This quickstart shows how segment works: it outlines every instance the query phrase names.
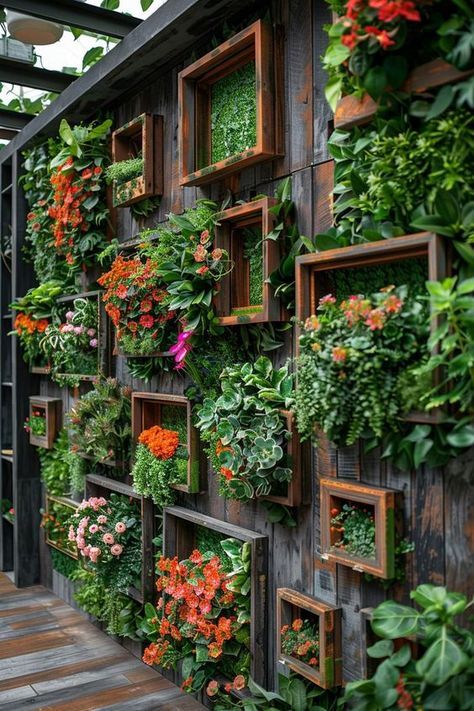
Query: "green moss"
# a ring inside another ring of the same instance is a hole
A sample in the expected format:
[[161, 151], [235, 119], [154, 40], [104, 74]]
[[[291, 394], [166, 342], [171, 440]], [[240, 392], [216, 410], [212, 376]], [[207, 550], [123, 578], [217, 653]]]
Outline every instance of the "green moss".
[[212, 86], [211, 97], [211, 162], [215, 163], [240, 153], [254, 146], [257, 142], [256, 127], [257, 108], [255, 74], [255, 62], [250, 62], [242, 68], [219, 80]]
[[111, 164], [106, 170], [106, 179], [109, 184], [114, 180], [117, 186], [121, 185], [129, 181], [137, 178], [143, 174], [144, 164], [143, 158], [139, 156], [139, 157], [121, 161]]
[[403, 260], [391, 264], [336, 270], [330, 274], [330, 286], [329, 291], [336, 295], [339, 301], [353, 294], [371, 294], [384, 287], [392, 284], [396, 286], [408, 285], [410, 294], [414, 297], [427, 294], [425, 284], [428, 278], [428, 267], [426, 258], [416, 258], [418, 259]]
[[70, 556], [54, 548], [50, 548], [51, 560], [53, 569], [68, 579], [72, 578], [78, 567], [78, 561]]

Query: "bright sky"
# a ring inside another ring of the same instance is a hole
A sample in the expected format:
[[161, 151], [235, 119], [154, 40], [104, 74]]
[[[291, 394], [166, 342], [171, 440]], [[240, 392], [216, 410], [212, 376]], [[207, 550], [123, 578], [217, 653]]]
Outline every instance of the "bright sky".
[[[37, 66], [42, 66], [47, 69], [60, 71], [64, 66], [82, 68], [82, 59], [87, 50], [97, 45], [98, 41], [96, 38], [84, 35], [75, 40], [71, 32], [65, 29], [60, 41], [51, 45], [35, 46], [36, 54], [42, 59], [37, 61]], [[154, 0], [150, 8], [145, 12], [141, 10], [140, 0], [121, 0], [119, 10], [141, 18], [147, 18], [168, 0]], [[11, 90], [18, 94], [21, 88], [10, 84], [3, 84], [3, 89], [0, 94], [3, 101], [8, 102], [15, 97]], [[34, 99], [44, 92], [23, 87], [24, 96]], [[101, 0], [86, 0], [86, 4], [100, 6]], [[99, 42], [103, 47], [105, 42]], [[111, 48], [115, 45], [111, 43]]]

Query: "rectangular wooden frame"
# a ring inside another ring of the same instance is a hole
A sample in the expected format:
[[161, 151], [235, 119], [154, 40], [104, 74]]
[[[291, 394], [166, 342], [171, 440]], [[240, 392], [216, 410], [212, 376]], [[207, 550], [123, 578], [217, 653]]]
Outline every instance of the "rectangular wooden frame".
[[[341, 608], [337, 608], [316, 599], [310, 596], [288, 588], [278, 588], [276, 599], [277, 651], [278, 661], [315, 684], [325, 689], [329, 689], [340, 685], [342, 681], [341, 619]], [[319, 619], [319, 641], [320, 645], [319, 660], [319, 667], [315, 669], [307, 664], [283, 653], [281, 645], [281, 629], [283, 625], [289, 623], [298, 616], [295, 612], [299, 609], [310, 612]], [[285, 615], [284, 606], [290, 606], [289, 615]]]
[[268, 546], [268, 537], [246, 529], [205, 515], [198, 512], [179, 507], [166, 507], [163, 511], [163, 551], [165, 556], [169, 557], [178, 556], [179, 561], [188, 558], [194, 547], [194, 527], [199, 526], [215, 531], [225, 536], [249, 543], [251, 548], [251, 595], [250, 648], [252, 653], [251, 666], [251, 676], [258, 683], [264, 686], [267, 682], [267, 658], [266, 651], [267, 627]]
[[[50, 513], [50, 506], [51, 502], [57, 503], [71, 510], [71, 514], [77, 510], [78, 502], [75, 501], [66, 497], [58, 496], [47, 494], [46, 497], [46, 513]], [[74, 559], [78, 560], [79, 556], [77, 550], [74, 552], [59, 545], [50, 539], [45, 530], [45, 540], [46, 544], [67, 555]]]
[[[145, 429], [160, 423], [161, 405], [174, 405], [186, 408], [188, 440], [187, 446], [188, 452], [188, 464], [187, 483], [170, 485], [174, 489], [187, 493], [195, 494], [203, 491], [206, 487], [206, 462], [201, 450], [198, 430], [192, 425], [192, 410], [191, 403], [187, 397], [171, 394], [140, 392], [132, 392], [132, 437], [137, 443], [139, 434]], [[147, 404], [151, 406], [152, 411], [151, 416], [146, 412]]]
[[287, 429], [292, 434], [287, 444], [288, 454], [292, 464], [292, 479], [288, 484], [287, 495], [275, 495], [269, 494], [258, 498], [286, 506], [295, 507], [303, 503], [309, 503], [310, 493], [307, 488], [309, 478], [308, 476], [311, 470], [311, 448], [309, 442], [301, 443], [298, 431], [295, 422], [295, 418], [292, 412], [285, 410], [281, 411], [287, 421]]
[[46, 427], [46, 434], [43, 436], [36, 436], [30, 431], [29, 436], [30, 444], [36, 446], [48, 449], [52, 448], [62, 422], [62, 399], [45, 396], [29, 396], [29, 415], [31, 420], [33, 412], [33, 408], [37, 407], [43, 409], [45, 413]]
[[153, 540], [156, 534], [155, 517], [155, 509], [152, 501], [136, 493], [130, 485], [96, 474], [86, 474], [86, 497], [103, 495], [107, 498], [107, 492], [114, 492], [140, 501], [142, 530], [142, 562], [141, 591], [130, 587], [127, 595], [141, 603], [153, 600], [155, 592], [155, 568]]
[[[339, 479], [320, 479], [321, 558], [347, 566], [358, 572], [365, 572], [384, 579], [389, 579], [394, 576], [395, 556], [395, 500], [396, 492], [392, 490]], [[375, 539], [376, 559], [368, 559], [350, 555], [341, 550], [332, 548], [331, 533], [331, 512], [334, 498], [365, 504], [374, 507], [375, 529]]]
[[262, 310], [255, 313], [243, 315], [231, 315], [232, 299], [235, 294], [243, 292], [247, 288], [248, 279], [241, 279], [235, 284], [236, 275], [233, 269], [220, 283], [219, 291], [215, 298], [215, 304], [220, 325], [229, 326], [285, 320], [287, 316], [281, 307], [279, 299], [274, 296], [273, 289], [267, 281], [272, 272], [279, 267], [281, 256], [281, 248], [278, 241], [264, 239], [272, 230], [276, 220], [269, 210], [277, 201], [272, 198], [265, 197], [242, 205], [237, 205], [222, 212], [218, 216], [218, 223], [215, 229], [214, 247], [226, 250], [231, 260], [238, 262], [242, 255], [242, 250], [235, 250], [235, 240], [241, 241], [239, 234], [240, 229], [260, 221], [262, 230], [263, 290]]
[[58, 304], [68, 303], [80, 298], [89, 299], [95, 298], [97, 301], [98, 317], [97, 326], [97, 337], [98, 341], [97, 352], [97, 373], [93, 375], [70, 373], [59, 373], [59, 375], [75, 375], [80, 381], [92, 382], [101, 374], [107, 375], [110, 369], [109, 356], [109, 325], [103, 302], [101, 299], [102, 290], [94, 290], [60, 297], [56, 300]]
[[131, 155], [130, 146], [134, 141], [140, 143], [144, 166], [142, 175], [138, 177], [120, 185], [113, 184], [113, 207], [125, 207], [152, 196], [163, 194], [163, 116], [143, 113], [112, 133], [112, 158], [114, 163], [129, 159]]
[[[271, 26], [260, 19], [235, 35], [181, 71], [178, 76], [180, 185], [184, 186], [199, 185], [215, 181], [256, 163], [275, 158], [283, 153], [281, 146], [281, 106], [278, 99], [282, 52], [274, 51], [273, 31]], [[257, 99], [257, 142], [254, 147], [215, 163], [198, 168], [198, 155], [205, 149], [209, 155], [210, 135], [210, 85], [253, 60], [255, 61]]]
[[[402, 88], [404, 92], [418, 94], [464, 79], [472, 74], [474, 70], [461, 71], [442, 59], [435, 59], [416, 68], [410, 73]], [[375, 115], [379, 105], [366, 93], [361, 100], [353, 96], [343, 97], [338, 103], [334, 117], [335, 128], [348, 130], [355, 126], [369, 123]]]
[[[444, 238], [428, 231], [409, 235], [303, 255], [296, 258], [296, 316], [299, 322], [316, 313], [320, 298], [328, 292], [324, 285], [324, 273], [337, 270], [382, 265], [407, 259], [426, 257], [428, 264], [428, 280], [439, 281], [448, 275], [448, 259]], [[439, 421], [440, 414], [437, 409], [430, 412], [411, 412], [403, 419], [415, 422], [434, 423]], [[431, 319], [431, 332], [437, 328], [436, 320]], [[315, 279], [316, 275], [321, 275], [317, 283]], [[438, 378], [435, 372], [434, 379]]]

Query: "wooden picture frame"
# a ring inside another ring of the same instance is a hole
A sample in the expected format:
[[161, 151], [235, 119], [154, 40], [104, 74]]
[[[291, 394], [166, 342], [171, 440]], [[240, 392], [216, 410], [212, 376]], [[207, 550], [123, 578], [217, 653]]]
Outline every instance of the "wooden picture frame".
[[[325, 689], [333, 688], [342, 684], [341, 609], [320, 601], [313, 597], [288, 588], [278, 588], [276, 595], [277, 653], [278, 662], [287, 666], [290, 670], [299, 674], [318, 686]], [[281, 630], [283, 625], [290, 624], [295, 619], [304, 617], [298, 611], [304, 611], [317, 619], [319, 628], [319, 640], [320, 646], [318, 667], [314, 667], [282, 652], [282, 639]]]
[[[57, 504], [69, 510], [69, 517], [76, 511], [79, 503], [66, 497], [47, 494], [46, 497], [46, 514], [52, 514], [52, 507]], [[48, 546], [52, 547], [76, 560], [79, 560], [79, 553], [73, 541], [69, 547], [68, 546], [67, 531], [65, 537], [66, 543], [64, 546], [60, 545], [57, 541], [53, 541], [48, 535], [47, 531], [45, 531], [45, 542]]]
[[[401, 89], [404, 93], [413, 94], [425, 93], [426, 91], [463, 80], [472, 74], [474, 70], [461, 71], [444, 60], [438, 58], [415, 68], [409, 75]], [[372, 120], [378, 110], [378, 102], [375, 101], [366, 93], [361, 100], [354, 96], [345, 96], [338, 102], [334, 116], [334, 126], [338, 129], [349, 130], [355, 126], [367, 124]]]
[[[328, 281], [329, 273], [343, 269], [355, 269], [363, 267], [379, 266], [417, 258], [426, 258], [428, 267], [428, 279], [434, 281], [441, 281], [449, 274], [448, 257], [445, 240], [440, 236], [428, 231], [409, 235], [303, 255], [296, 258], [296, 317], [299, 322], [316, 313], [320, 298], [332, 291]], [[431, 412], [410, 412], [404, 420], [423, 423], [437, 423], [441, 417], [438, 409]], [[437, 320], [431, 319], [431, 333], [437, 328]], [[297, 329], [296, 338], [297, 344], [300, 329]], [[438, 377], [435, 372], [434, 379]]]
[[103, 496], [107, 498], [108, 494], [114, 492], [135, 500], [140, 501], [142, 529], [142, 563], [141, 590], [132, 587], [127, 591], [128, 596], [141, 603], [153, 601], [155, 593], [155, 564], [153, 540], [157, 531], [155, 509], [152, 501], [136, 493], [130, 485], [96, 474], [86, 474], [86, 498], [93, 496]]
[[118, 186], [114, 180], [113, 187], [113, 207], [126, 207], [144, 199], [163, 193], [163, 116], [144, 112], [112, 133], [112, 159], [115, 163], [135, 157], [141, 152], [143, 159], [143, 174]]
[[187, 444], [188, 456], [187, 479], [186, 484], [172, 484], [171, 488], [190, 494], [201, 493], [206, 487], [206, 462], [200, 447], [199, 431], [192, 425], [192, 408], [190, 400], [183, 396], [159, 393], [132, 392], [132, 439], [136, 443], [141, 432], [155, 425], [161, 425], [162, 408], [168, 406], [176, 406], [184, 409], [186, 413], [187, 429]]
[[[281, 145], [282, 135], [282, 112], [279, 98], [282, 73], [281, 66], [282, 51], [278, 51], [271, 26], [260, 19], [247, 27], [181, 71], [178, 76], [180, 185], [185, 186], [200, 185], [215, 181], [260, 162], [272, 159], [283, 154]], [[211, 88], [214, 83], [246, 65], [251, 61], [255, 62], [256, 95], [257, 105], [256, 145], [213, 164], [210, 154], [211, 134]]]
[[296, 507], [310, 502], [311, 492], [309, 485], [309, 475], [311, 471], [311, 447], [309, 442], [301, 442], [299, 434], [296, 426], [294, 414], [286, 410], [282, 410], [281, 413], [286, 418], [287, 424], [287, 428], [291, 435], [287, 443], [287, 451], [288, 457], [291, 463], [292, 473], [292, 480], [288, 482], [286, 495], [270, 494], [258, 497], [259, 499], [277, 503], [284, 506], [292, 507]]
[[267, 658], [265, 646], [267, 637], [267, 596], [268, 574], [268, 537], [250, 530], [211, 517], [198, 512], [179, 507], [165, 507], [163, 511], [163, 554], [167, 557], [177, 556], [179, 561], [187, 558], [191, 553], [195, 545], [195, 527], [207, 528], [230, 538], [249, 543], [251, 550], [251, 594], [250, 647], [252, 651], [251, 668], [250, 674], [255, 681], [265, 687], [267, 680]]
[[[341, 479], [323, 479], [319, 480], [320, 488], [321, 559], [347, 566], [358, 572], [364, 572], [383, 579], [393, 578], [395, 571], [395, 502], [396, 492], [390, 489], [372, 486]], [[334, 545], [339, 537], [337, 531], [331, 530], [332, 509], [336, 507], [341, 503], [352, 503], [365, 505], [373, 508], [375, 524], [375, 558], [365, 558], [350, 554]]]
[[45, 396], [29, 396], [29, 414], [30, 422], [35, 410], [38, 410], [44, 413], [46, 431], [44, 435], [35, 435], [30, 429], [29, 438], [30, 444], [36, 446], [48, 449], [51, 449], [54, 445], [55, 440], [62, 424], [62, 411], [63, 403], [61, 398], [57, 398]]
[[[226, 250], [234, 267], [219, 283], [219, 290], [214, 301], [219, 323], [224, 326], [229, 326], [287, 320], [287, 315], [280, 305], [280, 300], [274, 296], [274, 291], [268, 280], [273, 271], [279, 267], [281, 259], [281, 247], [278, 241], [264, 239], [272, 230], [276, 221], [269, 209], [277, 203], [276, 199], [266, 197], [244, 204], [235, 206], [220, 213], [215, 230], [214, 247]], [[262, 283], [262, 304], [250, 305], [250, 262], [245, 256], [245, 236], [243, 230], [255, 227], [261, 231], [262, 239], [261, 243], [263, 268]]]

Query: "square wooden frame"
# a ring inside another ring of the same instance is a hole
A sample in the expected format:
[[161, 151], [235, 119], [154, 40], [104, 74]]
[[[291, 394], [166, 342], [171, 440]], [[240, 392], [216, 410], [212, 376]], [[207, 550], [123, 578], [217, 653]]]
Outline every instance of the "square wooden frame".
[[[66, 497], [58, 496], [47, 494], [46, 497], [46, 513], [49, 513], [51, 502], [55, 502], [71, 510], [71, 514], [76, 511], [79, 503]], [[45, 530], [45, 540], [46, 544], [67, 555], [76, 560], [80, 559], [77, 549], [75, 552], [59, 545], [50, 539]]]
[[[428, 231], [409, 235], [299, 256], [296, 260], [296, 316], [299, 322], [316, 313], [320, 298], [329, 292], [324, 286], [324, 277], [325, 273], [343, 269], [382, 265], [403, 260], [426, 257], [428, 262], [428, 279], [434, 281], [440, 281], [448, 275], [448, 259], [445, 240], [440, 236]], [[404, 419], [409, 421], [427, 423], [435, 423], [439, 421], [440, 412], [436, 410], [432, 412], [410, 412]], [[431, 333], [438, 327], [436, 320], [431, 319]], [[297, 328], [297, 344], [299, 332]], [[434, 379], [438, 378], [435, 372]], [[319, 277], [316, 282], [315, 275]]]
[[249, 543], [251, 548], [251, 611], [250, 628], [251, 676], [258, 683], [264, 686], [267, 682], [267, 659], [266, 650], [267, 628], [268, 547], [268, 537], [250, 530], [205, 515], [198, 512], [179, 507], [165, 507], [163, 511], [163, 552], [165, 556], [172, 557], [177, 556], [179, 560], [187, 559], [194, 547], [194, 528], [198, 526], [215, 531], [225, 536]]
[[[195, 494], [203, 491], [206, 487], [206, 462], [200, 447], [199, 431], [192, 425], [192, 411], [191, 402], [184, 396], [169, 394], [141, 392], [132, 392], [132, 436], [134, 441], [138, 442], [138, 437], [143, 430], [160, 423], [162, 405], [175, 405], [186, 409], [188, 440], [187, 444], [188, 456], [187, 484], [172, 484], [171, 488], [187, 493]], [[147, 405], [151, 406], [151, 413], [147, 413]]]
[[[278, 661], [315, 684], [325, 689], [334, 688], [342, 683], [341, 615], [341, 608], [334, 607], [310, 596], [288, 588], [278, 588], [276, 598], [277, 650]], [[318, 617], [319, 623], [319, 641], [320, 645], [319, 662], [319, 667], [315, 669], [307, 664], [283, 653], [281, 645], [281, 626], [286, 623], [284, 609], [285, 604], [290, 607], [289, 614], [291, 621], [297, 617], [297, 610], [304, 610]]]
[[144, 165], [142, 175], [119, 185], [113, 184], [113, 207], [126, 207], [151, 196], [162, 195], [163, 191], [163, 116], [147, 113], [143, 113], [112, 133], [112, 159], [114, 163], [130, 159], [130, 145], [135, 140], [140, 141]]
[[141, 590], [131, 587], [128, 591], [128, 596], [141, 603], [154, 600], [155, 591], [155, 565], [153, 540], [156, 534], [155, 515], [155, 509], [152, 501], [136, 493], [130, 485], [96, 474], [86, 474], [86, 497], [95, 496], [106, 496], [110, 493], [114, 492], [130, 498], [133, 498], [140, 502], [142, 531], [142, 559]]
[[[321, 558], [347, 566], [358, 572], [365, 572], [384, 579], [393, 578], [395, 562], [395, 502], [396, 492], [390, 489], [375, 487], [356, 482], [338, 479], [320, 479], [320, 496]], [[331, 534], [331, 512], [334, 498], [373, 506], [375, 522], [375, 540], [376, 558], [372, 559], [357, 557], [332, 547]]]
[[287, 444], [287, 453], [292, 465], [292, 478], [288, 485], [287, 495], [275, 495], [269, 494], [258, 498], [291, 507], [296, 507], [304, 503], [309, 503], [311, 492], [308, 486], [309, 482], [309, 475], [311, 471], [311, 447], [309, 442], [301, 443], [298, 431], [295, 422], [295, 418], [292, 412], [285, 410], [280, 411], [285, 417], [287, 421], [287, 429], [292, 434]]
[[[184, 186], [199, 185], [215, 181], [256, 163], [275, 158], [284, 153], [280, 145], [282, 133], [281, 105], [279, 100], [282, 52], [274, 50], [273, 28], [262, 20], [258, 20], [217, 47], [180, 72], [178, 77], [180, 185]], [[198, 168], [198, 157], [204, 145], [208, 155], [211, 140], [210, 127], [210, 96], [209, 87], [218, 80], [231, 73], [253, 60], [255, 61], [257, 101], [257, 142], [254, 147], [215, 163]]]
[[45, 396], [29, 396], [29, 416], [32, 417], [33, 408], [38, 407], [45, 411], [46, 429], [46, 434], [42, 436], [35, 436], [30, 430], [29, 437], [30, 444], [36, 446], [48, 449], [52, 448], [57, 435], [61, 427], [62, 419], [62, 399]]
[[243, 242], [239, 233], [242, 228], [260, 222], [262, 231], [263, 289], [262, 310], [255, 313], [239, 315], [231, 315], [232, 303], [232, 298], [236, 293], [244, 291], [247, 287], [248, 279], [238, 280], [237, 286], [235, 282], [237, 275], [234, 268], [219, 284], [219, 290], [214, 301], [220, 325], [228, 326], [286, 320], [287, 316], [280, 305], [280, 300], [274, 296], [273, 288], [267, 281], [273, 271], [279, 267], [281, 259], [281, 247], [278, 241], [264, 239], [272, 230], [276, 221], [269, 209], [277, 203], [276, 199], [266, 197], [241, 205], [237, 205], [222, 212], [218, 216], [218, 223], [215, 228], [214, 247], [226, 250], [234, 263], [238, 263], [242, 255], [242, 249], [236, 249], [236, 241], [241, 246]]

